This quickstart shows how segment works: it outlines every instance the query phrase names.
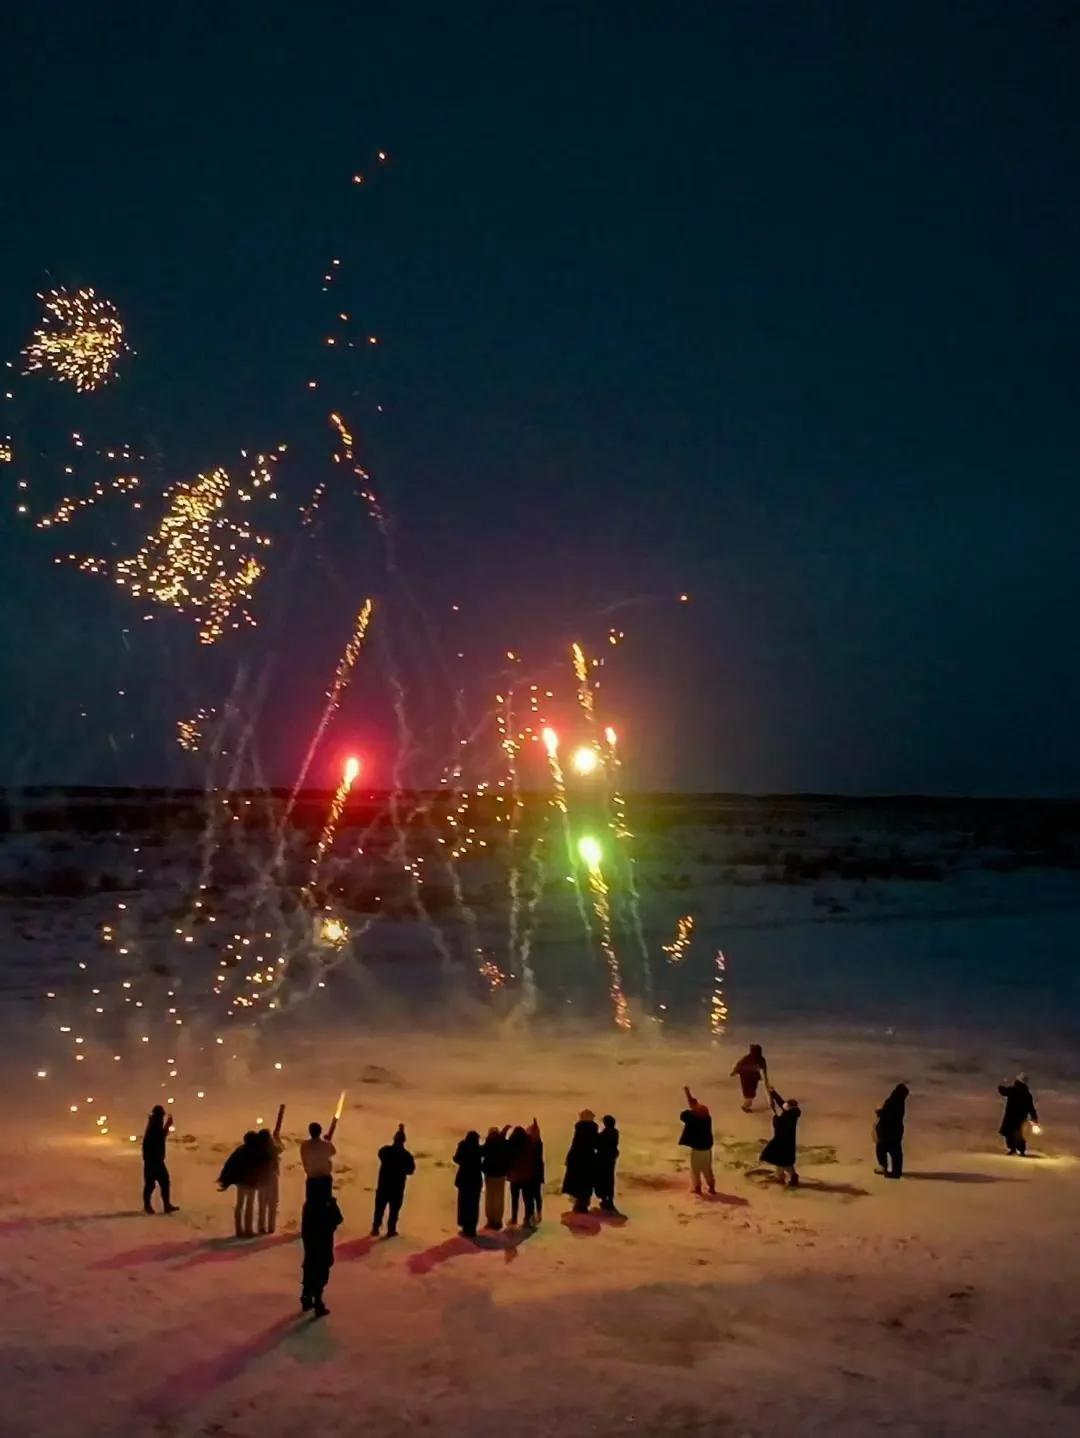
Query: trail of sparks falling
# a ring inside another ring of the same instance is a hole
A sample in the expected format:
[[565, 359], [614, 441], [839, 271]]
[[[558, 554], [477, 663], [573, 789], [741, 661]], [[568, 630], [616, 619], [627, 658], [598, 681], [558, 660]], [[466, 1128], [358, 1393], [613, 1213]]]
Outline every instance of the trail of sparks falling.
[[72, 384], [79, 393], [92, 391], [109, 382], [124, 348], [123, 329], [115, 306], [111, 301], [97, 298], [92, 287], [71, 292], [62, 287], [39, 296], [45, 307], [39, 327], [22, 353], [27, 362], [26, 372], [47, 371], [53, 379]]
[[628, 904], [632, 928], [642, 968], [645, 1004], [650, 1015], [654, 1010], [654, 992], [652, 970], [640, 909], [640, 895], [637, 884], [635, 859], [632, 850], [633, 835], [628, 826], [625, 800], [620, 781], [622, 767], [617, 745], [617, 734], [613, 727], [608, 726], [604, 732], [607, 750], [612, 816], [610, 824], [617, 848], [621, 852], [626, 868]]
[[559, 757], [559, 742], [557, 733], [552, 727], [544, 727], [541, 732], [541, 738], [547, 757], [553, 783], [552, 805], [560, 814], [565, 847], [578, 911], [587, 940], [591, 946], [592, 932], [578, 875], [570, 826], [566, 795], [565, 778]]
[[661, 946], [663, 952], [668, 955], [669, 962], [673, 964], [680, 963], [685, 956], [691, 941], [695, 922], [693, 916], [689, 915], [679, 917], [676, 923], [676, 932], [671, 942]]
[[588, 675], [588, 667], [585, 655], [581, 645], [575, 641], [571, 647], [573, 666], [578, 688], [578, 700], [583, 713], [591, 727], [595, 722], [595, 714], [593, 694]]
[[37, 528], [44, 529], [67, 524], [79, 510], [93, 506], [111, 491], [121, 493], [130, 492], [138, 488], [140, 481], [137, 476], [117, 476], [107, 484], [97, 481], [93, 484], [89, 494], [81, 497], [65, 496], [51, 513], [43, 516], [37, 522]]
[[714, 1036], [720, 1036], [725, 1032], [728, 1019], [728, 1009], [725, 996], [726, 960], [723, 950], [718, 950], [715, 959], [714, 981], [710, 1009], [710, 1030]]
[[333, 843], [347, 796], [360, 771], [360, 764], [358, 759], [351, 757], [346, 762], [341, 781], [336, 790], [312, 860], [312, 876], [304, 891], [309, 894], [318, 881], [321, 866], [327, 852]]
[[212, 708], [201, 708], [191, 717], [177, 721], [177, 741], [180, 748], [190, 753], [197, 753], [201, 749], [204, 737], [203, 726], [206, 722], [216, 716], [216, 709]]
[[585, 864], [600, 932], [599, 937], [600, 947], [608, 966], [609, 988], [616, 1026], [625, 1031], [631, 1028], [629, 1008], [623, 989], [620, 968], [614, 946], [608, 887], [602, 873], [602, 857], [599, 846], [594, 840], [582, 839], [579, 845], [579, 851]]

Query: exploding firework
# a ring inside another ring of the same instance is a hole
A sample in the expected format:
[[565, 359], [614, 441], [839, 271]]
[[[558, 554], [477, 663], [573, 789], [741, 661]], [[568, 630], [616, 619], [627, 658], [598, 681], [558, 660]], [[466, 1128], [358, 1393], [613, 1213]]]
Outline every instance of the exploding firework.
[[597, 770], [600, 760], [596, 748], [590, 745], [583, 745], [574, 751], [571, 760], [572, 767], [577, 774], [584, 777], [591, 775]]
[[128, 493], [137, 489], [140, 482], [137, 476], [117, 476], [107, 484], [95, 482], [88, 494], [80, 497], [72, 496], [64, 496], [51, 513], [43, 516], [37, 521], [37, 528], [45, 529], [68, 524], [78, 511], [92, 506], [111, 492], [120, 493]]
[[39, 296], [45, 307], [41, 322], [23, 353], [27, 363], [27, 372], [46, 371], [55, 379], [72, 384], [78, 392], [92, 391], [109, 382], [124, 348], [123, 329], [116, 308], [110, 301], [97, 298], [92, 288], [70, 292], [61, 288]]

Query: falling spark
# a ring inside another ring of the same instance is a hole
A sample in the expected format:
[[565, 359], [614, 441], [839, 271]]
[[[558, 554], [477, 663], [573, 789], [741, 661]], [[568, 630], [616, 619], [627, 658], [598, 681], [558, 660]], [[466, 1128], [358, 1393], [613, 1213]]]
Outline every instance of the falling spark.
[[115, 366], [124, 348], [123, 329], [116, 308], [110, 301], [97, 298], [92, 287], [71, 292], [61, 288], [39, 296], [45, 307], [41, 322], [23, 353], [27, 363], [26, 373], [47, 370], [52, 378], [72, 384], [78, 392], [91, 392], [112, 379]]
[[328, 850], [332, 846], [347, 796], [360, 771], [360, 761], [353, 756], [346, 761], [341, 782], [336, 789], [312, 862], [313, 873], [307, 888], [309, 892], [313, 885], [317, 882], [322, 863]]
[[200, 750], [204, 738], [202, 726], [217, 714], [214, 708], [200, 708], [193, 717], [177, 720], [177, 740], [179, 747], [187, 752], [195, 753]]
[[714, 981], [710, 1010], [710, 1029], [713, 1035], [719, 1036], [725, 1032], [728, 1016], [728, 1009], [725, 998], [726, 960], [722, 950], [718, 950], [716, 955]]
[[661, 946], [664, 953], [668, 955], [669, 962], [676, 964], [682, 961], [690, 945], [695, 923], [693, 916], [685, 915], [677, 919], [675, 935], [670, 943]]
[[587, 661], [581, 645], [575, 642], [571, 647], [574, 674], [577, 681], [579, 704], [586, 719], [591, 726], [595, 721], [595, 714], [592, 690], [589, 682]]
[[82, 497], [68, 496], [63, 497], [51, 513], [40, 518], [37, 522], [38, 529], [45, 529], [69, 523], [78, 510], [90, 507], [106, 496], [110, 490], [121, 493], [130, 492], [138, 487], [140, 482], [138, 476], [117, 476], [107, 485], [97, 481], [93, 484], [90, 494]]
[[627, 1031], [631, 1026], [629, 1008], [623, 989], [618, 959], [614, 946], [608, 887], [602, 873], [603, 850], [598, 841], [589, 835], [579, 839], [578, 851], [588, 873], [594, 907], [600, 930], [599, 943], [608, 967], [609, 981], [609, 992], [612, 1002], [616, 1026]]

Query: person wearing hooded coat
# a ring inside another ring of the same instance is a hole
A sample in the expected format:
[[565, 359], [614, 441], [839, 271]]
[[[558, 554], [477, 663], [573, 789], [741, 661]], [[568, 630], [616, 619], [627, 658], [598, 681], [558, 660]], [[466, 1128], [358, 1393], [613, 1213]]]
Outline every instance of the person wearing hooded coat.
[[570, 1147], [567, 1153], [564, 1179], [562, 1187], [563, 1194], [574, 1198], [574, 1213], [587, 1213], [595, 1186], [597, 1143], [599, 1131], [592, 1111], [587, 1109], [582, 1111], [575, 1127]]
[[877, 1164], [884, 1177], [898, 1179], [903, 1175], [903, 1142], [906, 1100], [909, 1094], [909, 1088], [902, 1083], [896, 1086], [876, 1112], [874, 1131]]
[[280, 1183], [280, 1158], [284, 1147], [280, 1135], [285, 1109], [281, 1105], [273, 1132], [265, 1127], [259, 1131], [258, 1138], [263, 1157], [263, 1167], [257, 1194], [257, 1226], [259, 1234], [271, 1234], [275, 1232], [279, 1205]]
[[326, 1317], [329, 1312], [323, 1301], [323, 1295], [334, 1261], [335, 1230], [344, 1220], [333, 1193], [332, 1178], [328, 1176], [317, 1176], [308, 1180], [301, 1220], [301, 1236], [303, 1247], [301, 1308], [305, 1311], [313, 1311], [316, 1318]]
[[761, 1045], [752, 1043], [747, 1053], [737, 1061], [730, 1074], [739, 1077], [743, 1101], [742, 1108], [744, 1112], [751, 1112], [756, 1094], [761, 1080], [767, 1080], [767, 1065]]
[[397, 1221], [404, 1198], [406, 1181], [415, 1171], [415, 1160], [405, 1146], [406, 1140], [404, 1125], [399, 1124], [391, 1143], [382, 1147], [378, 1152], [380, 1163], [376, 1187], [374, 1210], [371, 1236], [375, 1237], [379, 1235], [384, 1214], [388, 1210], [387, 1237], [397, 1236]]
[[482, 1159], [484, 1178], [485, 1228], [495, 1231], [501, 1230], [504, 1218], [507, 1180], [512, 1154], [507, 1136], [511, 1125], [505, 1125], [501, 1129], [494, 1126], [490, 1127], [482, 1148]]
[[683, 1127], [678, 1146], [690, 1148], [691, 1190], [700, 1196], [702, 1181], [706, 1183], [710, 1195], [716, 1192], [712, 1160], [714, 1138], [710, 1110], [693, 1096], [689, 1088], [684, 1087], [688, 1107], [679, 1114]]
[[517, 1225], [520, 1204], [524, 1209], [524, 1223], [530, 1227], [536, 1224], [542, 1203], [542, 1188], [544, 1176], [543, 1159], [543, 1148], [538, 1121], [534, 1117], [528, 1128], [518, 1127], [513, 1130], [509, 1138], [511, 1156], [508, 1174], [511, 1198], [511, 1225]]
[[609, 1213], [617, 1212], [614, 1200], [615, 1188], [615, 1174], [619, 1150], [619, 1134], [614, 1116], [609, 1114], [603, 1117], [602, 1126], [597, 1138], [596, 1159], [595, 1191], [603, 1211]]
[[248, 1131], [244, 1136], [242, 1144], [229, 1155], [219, 1176], [218, 1185], [221, 1191], [236, 1186], [234, 1216], [236, 1237], [254, 1237], [254, 1220], [257, 1191], [266, 1176], [268, 1160], [264, 1145], [255, 1131]]
[[483, 1184], [482, 1150], [478, 1131], [470, 1130], [458, 1144], [453, 1159], [457, 1169], [455, 1184], [457, 1191], [457, 1220], [461, 1236], [475, 1239], [479, 1220], [480, 1200]]
[[151, 1201], [155, 1187], [160, 1188], [164, 1213], [168, 1214], [179, 1210], [171, 1202], [171, 1185], [169, 1172], [166, 1163], [166, 1147], [173, 1120], [162, 1105], [155, 1105], [149, 1115], [142, 1142], [143, 1174], [143, 1206], [146, 1213], [154, 1213]]
[[1038, 1123], [1038, 1117], [1032, 1094], [1027, 1083], [1027, 1074], [1020, 1073], [1012, 1083], [1005, 1079], [997, 1090], [1006, 1100], [999, 1132], [1004, 1139], [1008, 1153], [1013, 1155], [1026, 1156], [1026, 1122]]
[[773, 1136], [761, 1153], [760, 1162], [776, 1166], [780, 1183], [794, 1187], [799, 1185], [799, 1176], [796, 1169], [797, 1153], [797, 1125], [802, 1113], [795, 1099], [786, 1100], [771, 1087], [768, 1091], [773, 1113]]

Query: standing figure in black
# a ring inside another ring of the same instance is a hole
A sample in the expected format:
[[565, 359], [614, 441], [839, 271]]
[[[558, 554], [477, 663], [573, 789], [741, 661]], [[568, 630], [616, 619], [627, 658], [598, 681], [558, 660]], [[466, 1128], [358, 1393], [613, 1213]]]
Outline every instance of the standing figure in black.
[[222, 1192], [235, 1185], [236, 1193], [234, 1212], [235, 1237], [254, 1237], [255, 1208], [257, 1193], [268, 1172], [270, 1160], [262, 1141], [256, 1131], [249, 1131], [244, 1135], [242, 1144], [229, 1155], [219, 1176], [218, 1185]]
[[581, 1214], [588, 1212], [595, 1184], [596, 1174], [598, 1129], [593, 1111], [587, 1109], [582, 1111], [574, 1129], [573, 1137], [567, 1154], [562, 1192], [574, 1200], [573, 1212]]
[[874, 1131], [877, 1164], [884, 1177], [898, 1179], [903, 1175], [903, 1142], [906, 1100], [909, 1094], [909, 1088], [902, 1083], [896, 1086], [876, 1112]]
[[164, 1214], [179, 1211], [171, 1202], [170, 1176], [166, 1164], [166, 1143], [174, 1121], [161, 1105], [155, 1105], [149, 1115], [142, 1142], [143, 1172], [144, 1176], [143, 1195], [143, 1206], [146, 1213], [154, 1213], [151, 1201], [155, 1187], [160, 1188]]
[[534, 1117], [526, 1131], [529, 1141], [529, 1151], [531, 1166], [531, 1171], [524, 1189], [525, 1223], [530, 1226], [535, 1226], [541, 1221], [543, 1202], [543, 1187], [545, 1178], [544, 1148], [538, 1120]]
[[1027, 1148], [1026, 1135], [1026, 1126], [1029, 1120], [1035, 1125], [1039, 1122], [1032, 1094], [1028, 1086], [1026, 1074], [1020, 1073], [1012, 1083], [1005, 1079], [997, 1090], [1006, 1099], [1004, 1112], [999, 1132], [1003, 1136], [1009, 1154], [1025, 1157]]
[[313, 1311], [316, 1318], [325, 1317], [329, 1312], [323, 1301], [323, 1295], [334, 1261], [334, 1241], [335, 1231], [344, 1219], [333, 1193], [332, 1178], [325, 1176], [309, 1179], [307, 1186], [307, 1195], [302, 1209], [301, 1234], [303, 1249], [301, 1306], [304, 1311]]
[[259, 1131], [258, 1138], [263, 1151], [264, 1162], [257, 1193], [257, 1225], [259, 1234], [273, 1234], [276, 1229], [280, 1189], [280, 1159], [284, 1146], [280, 1137], [285, 1108], [282, 1103], [279, 1108], [274, 1131], [264, 1128]]
[[769, 1088], [768, 1093], [773, 1112], [773, 1136], [762, 1151], [761, 1162], [776, 1166], [779, 1183], [794, 1187], [799, 1185], [799, 1176], [796, 1169], [797, 1153], [797, 1126], [801, 1113], [797, 1101], [792, 1099], [785, 1100], [775, 1089]]
[[406, 1136], [403, 1124], [399, 1124], [392, 1143], [381, 1148], [378, 1153], [380, 1164], [376, 1188], [374, 1212], [371, 1236], [379, 1236], [384, 1214], [388, 1210], [387, 1238], [397, 1236], [397, 1221], [404, 1198], [406, 1181], [415, 1171], [415, 1160], [405, 1146]]
[[617, 1213], [614, 1200], [615, 1188], [615, 1173], [619, 1150], [619, 1134], [614, 1116], [608, 1114], [603, 1117], [602, 1126], [597, 1138], [596, 1151], [596, 1166], [595, 1189], [602, 1211], [609, 1213]]
[[506, 1187], [512, 1154], [507, 1136], [511, 1125], [505, 1125], [502, 1129], [492, 1126], [489, 1130], [483, 1145], [482, 1156], [484, 1176], [485, 1228], [494, 1231], [502, 1230], [505, 1210]]
[[482, 1152], [478, 1131], [469, 1130], [459, 1143], [454, 1154], [454, 1162], [457, 1167], [455, 1186], [457, 1190], [457, 1218], [460, 1234], [465, 1237], [475, 1239], [479, 1220], [480, 1200], [483, 1184]]

